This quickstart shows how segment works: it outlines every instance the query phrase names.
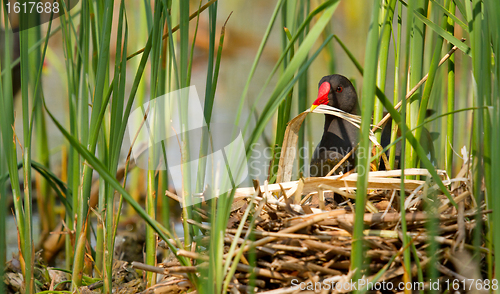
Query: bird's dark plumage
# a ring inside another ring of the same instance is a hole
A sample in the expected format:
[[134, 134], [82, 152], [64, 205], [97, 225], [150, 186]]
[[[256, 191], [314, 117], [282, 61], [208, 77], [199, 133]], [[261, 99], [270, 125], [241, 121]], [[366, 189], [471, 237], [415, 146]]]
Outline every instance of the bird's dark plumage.
[[[324, 176], [348, 153], [355, 147], [358, 141], [358, 137], [359, 129], [343, 119], [330, 115], [325, 115], [324, 133], [320, 142], [313, 154], [310, 170], [310, 175], [314, 177], [320, 176]], [[320, 89], [323, 87], [329, 86], [327, 105], [334, 107], [353, 114], [358, 113], [358, 98], [354, 87], [350, 81], [345, 77], [341, 75], [332, 75], [321, 78], [319, 85]], [[353, 168], [355, 163], [355, 156], [352, 156], [337, 170], [345, 172]]]

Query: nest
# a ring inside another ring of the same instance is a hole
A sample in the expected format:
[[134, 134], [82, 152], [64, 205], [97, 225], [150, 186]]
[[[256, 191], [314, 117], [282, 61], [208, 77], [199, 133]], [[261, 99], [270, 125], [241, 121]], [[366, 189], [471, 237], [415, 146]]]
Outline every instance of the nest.
[[[233, 293], [254, 291], [264, 293], [297, 293], [307, 291], [319, 293], [346, 293], [355, 289], [347, 287], [368, 285], [368, 290], [379, 290], [383, 282], [388, 292], [400, 292], [402, 283], [412, 282], [412, 286], [406, 286], [410, 290], [449, 289], [459, 281], [460, 289], [479, 288], [474, 285], [487, 269], [481, 268], [478, 262], [479, 258], [472, 259], [469, 252], [476, 250], [482, 258], [489, 253], [489, 249], [471, 244], [473, 239], [472, 232], [478, 221], [486, 221], [488, 212], [472, 198], [470, 182], [464, 176], [467, 170], [465, 166], [455, 179], [450, 180], [445, 171], [437, 170], [454, 201], [440, 191], [425, 169], [407, 169], [404, 174], [420, 180], [404, 180], [405, 202], [400, 202], [401, 187], [400, 170], [370, 172], [364, 218], [365, 228], [363, 232], [365, 267], [358, 273], [362, 280], [353, 281], [354, 272], [351, 266], [351, 256], [353, 237], [355, 194], [357, 174], [317, 178], [308, 178], [286, 183], [257, 185], [253, 188], [239, 188], [236, 192], [225, 236], [224, 258], [234, 257], [239, 252], [243, 251], [228, 289]], [[183, 267], [175, 261], [166, 262], [158, 272], [165, 275], [165, 286], [171, 289], [175, 279], [179, 285], [179, 292], [190, 288], [186, 273], [200, 273], [208, 267], [209, 255], [179, 249], [177, 254], [191, 258], [196, 266]], [[187, 220], [206, 234], [195, 241], [202, 245], [208, 245], [211, 228], [208, 224]], [[404, 204], [408, 243], [407, 247], [403, 246], [401, 210]], [[410, 273], [406, 272], [403, 263], [403, 251], [407, 248], [411, 251]], [[435, 280], [428, 280], [428, 268], [436, 270]], [[209, 212], [198, 209], [198, 215], [209, 220]], [[237, 237], [238, 246], [230, 253], [230, 246]], [[249, 261], [252, 253], [255, 261], [252, 265]], [[481, 286], [485, 286], [489, 281], [481, 280]], [[163, 287], [161, 281], [154, 289]]]

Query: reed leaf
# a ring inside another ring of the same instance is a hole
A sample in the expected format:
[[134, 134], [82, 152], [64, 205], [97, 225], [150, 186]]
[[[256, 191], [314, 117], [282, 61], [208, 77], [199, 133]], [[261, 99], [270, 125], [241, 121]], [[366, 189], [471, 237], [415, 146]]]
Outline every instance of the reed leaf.
[[363, 268], [363, 239], [364, 221], [363, 217], [365, 209], [367, 185], [368, 180], [370, 145], [369, 134], [371, 122], [371, 116], [374, 107], [376, 86], [377, 64], [379, 50], [378, 45], [379, 31], [377, 26], [380, 3], [375, 1], [371, 18], [371, 26], [369, 31], [365, 56], [365, 76], [364, 80], [361, 101], [362, 99], [361, 110], [362, 118], [360, 132], [360, 138], [357, 161], [357, 170], [360, 175], [357, 184], [357, 192], [356, 199], [357, 203], [355, 211], [355, 218], [353, 234], [351, 264], [351, 270], [355, 270], [354, 279], [361, 277], [361, 272]]

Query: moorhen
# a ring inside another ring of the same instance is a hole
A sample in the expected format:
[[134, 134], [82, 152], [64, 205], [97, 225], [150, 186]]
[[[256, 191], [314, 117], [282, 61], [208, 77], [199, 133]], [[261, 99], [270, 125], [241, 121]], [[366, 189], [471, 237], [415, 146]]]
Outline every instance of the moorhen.
[[[358, 142], [358, 137], [359, 129], [350, 123], [340, 118], [331, 115], [325, 114], [324, 132], [321, 140], [313, 154], [310, 167], [310, 177], [317, 177], [325, 176], [341, 159], [355, 147]], [[317, 98], [312, 105], [311, 111], [319, 105], [328, 105], [352, 114], [358, 114], [358, 101], [355, 89], [350, 80], [341, 75], [333, 74], [322, 78], [319, 83], [319, 89]], [[337, 169], [337, 173], [346, 172], [355, 167], [355, 156], [354, 154]]]
[[[332, 115], [325, 114], [324, 132], [321, 140], [313, 154], [310, 166], [310, 177], [319, 177], [326, 176], [330, 170], [338, 164], [340, 160], [356, 146], [358, 142], [359, 129], [350, 123], [342, 119]], [[322, 78], [319, 83], [319, 87], [318, 96], [311, 107], [311, 111], [319, 105], [328, 105], [352, 114], [359, 114], [358, 99], [357, 94], [354, 87], [349, 79], [341, 75], [333, 74]], [[424, 139], [422, 140], [423, 148], [428, 152], [428, 156], [433, 162], [433, 151], [432, 137], [428, 130], [424, 128], [422, 135]], [[351, 157], [347, 160], [336, 170], [336, 174], [347, 172], [355, 167], [356, 153], [355, 151]], [[384, 147], [390, 143], [391, 129], [391, 119], [383, 128], [381, 138], [381, 145]], [[399, 169], [399, 160], [401, 153], [401, 146], [400, 142], [396, 144], [396, 160], [395, 165]], [[385, 169], [382, 161], [380, 169]]]

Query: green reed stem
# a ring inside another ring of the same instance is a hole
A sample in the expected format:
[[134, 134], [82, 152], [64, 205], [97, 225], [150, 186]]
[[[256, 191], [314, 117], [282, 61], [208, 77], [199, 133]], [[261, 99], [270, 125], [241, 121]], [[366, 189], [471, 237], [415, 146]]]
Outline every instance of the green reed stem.
[[[395, 0], [391, 0], [389, 1], [385, 1], [381, 7], [379, 16], [380, 20], [379, 29], [381, 37], [380, 38], [380, 55], [378, 59], [377, 73], [376, 77], [377, 77], [376, 83], [378, 88], [385, 91], [386, 80], [387, 74], [387, 66], [389, 59], [389, 52], [392, 29], [393, 18], [397, 1]], [[383, 107], [380, 101], [376, 100], [374, 106], [373, 121], [376, 122], [380, 121], [383, 117]], [[380, 142], [381, 136], [381, 132], [377, 132], [375, 135], [378, 142]]]
[[[409, 16], [408, 20], [410, 24], [412, 24], [411, 38], [410, 42], [411, 50], [410, 61], [411, 67], [404, 67], [409, 69], [409, 89], [413, 88], [421, 79], [423, 76], [425, 32], [426, 28], [424, 23], [420, 22], [415, 18]], [[417, 121], [421, 98], [422, 93], [420, 89], [414, 93], [413, 98], [410, 98], [411, 102], [407, 104], [407, 114], [408, 126], [412, 128], [417, 125]], [[407, 10], [407, 15], [420, 14], [427, 17], [427, 11], [426, 0], [412, 0], [410, 5]], [[405, 150], [406, 154], [406, 168], [414, 167], [414, 162], [415, 153], [411, 147], [409, 147]]]
[[[395, 56], [394, 79], [394, 88], [393, 105], [396, 105], [399, 101], [401, 85], [400, 79], [401, 61], [402, 34], [402, 4], [398, 2], [398, 11], [397, 30], [397, 34], [394, 38], [395, 47]], [[395, 166], [396, 147], [395, 145], [390, 148], [389, 155], [389, 168], [394, 170]], [[396, 140], [398, 132], [398, 126], [395, 121], [391, 118], [392, 122], [391, 137], [390, 142], [394, 142]], [[405, 88], [403, 84], [403, 93]]]
[[356, 280], [361, 277], [364, 263], [363, 244], [364, 216], [369, 169], [370, 145], [369, 134], [371, 122], [371, 115], [373, 111], [375, 99], [377, 64], [379, 49], [378, 44], [379, 34], [379, 30], [377, 25], [380, 3], [375, 1], [372, 9], [371, 24], [369, 31], [365, 53], [365, 76], [363, 85], [361, 101], [362, 101], [361, 107], [362, 119], [360, 130], [360, 140], [357, 161], [357, 169], [359, 176], [357, 183], [357, 191], [355, 213], [355, 218], [352, 242], [351, 269], [356, 271], [353, 279]]
[[[454, 122], [454, 116], [449, 116], [447, 119], [447, 128], [445, 144], [445, 166], [448, 174], [452, 176], [453, 168], [453, 151], [452, 149], [454, 145], [454, 130], [455, 126]], [[447, 105], [447, 112], [453, 111], [455, 106], [455, 56], [451, 55], [448, 61], [448, 67], [447, 80], [448, 84]], [[454, 23], [451, 17], [447, 20], [447, 30], [450, 34], [454, 35]], [[454, 1], [450, 1], [449, 6], [449, 11], [451, 12], [451, 16], [455, 14], [456, 6]], [[450, 43], [449, 48], [454, 47]]]

